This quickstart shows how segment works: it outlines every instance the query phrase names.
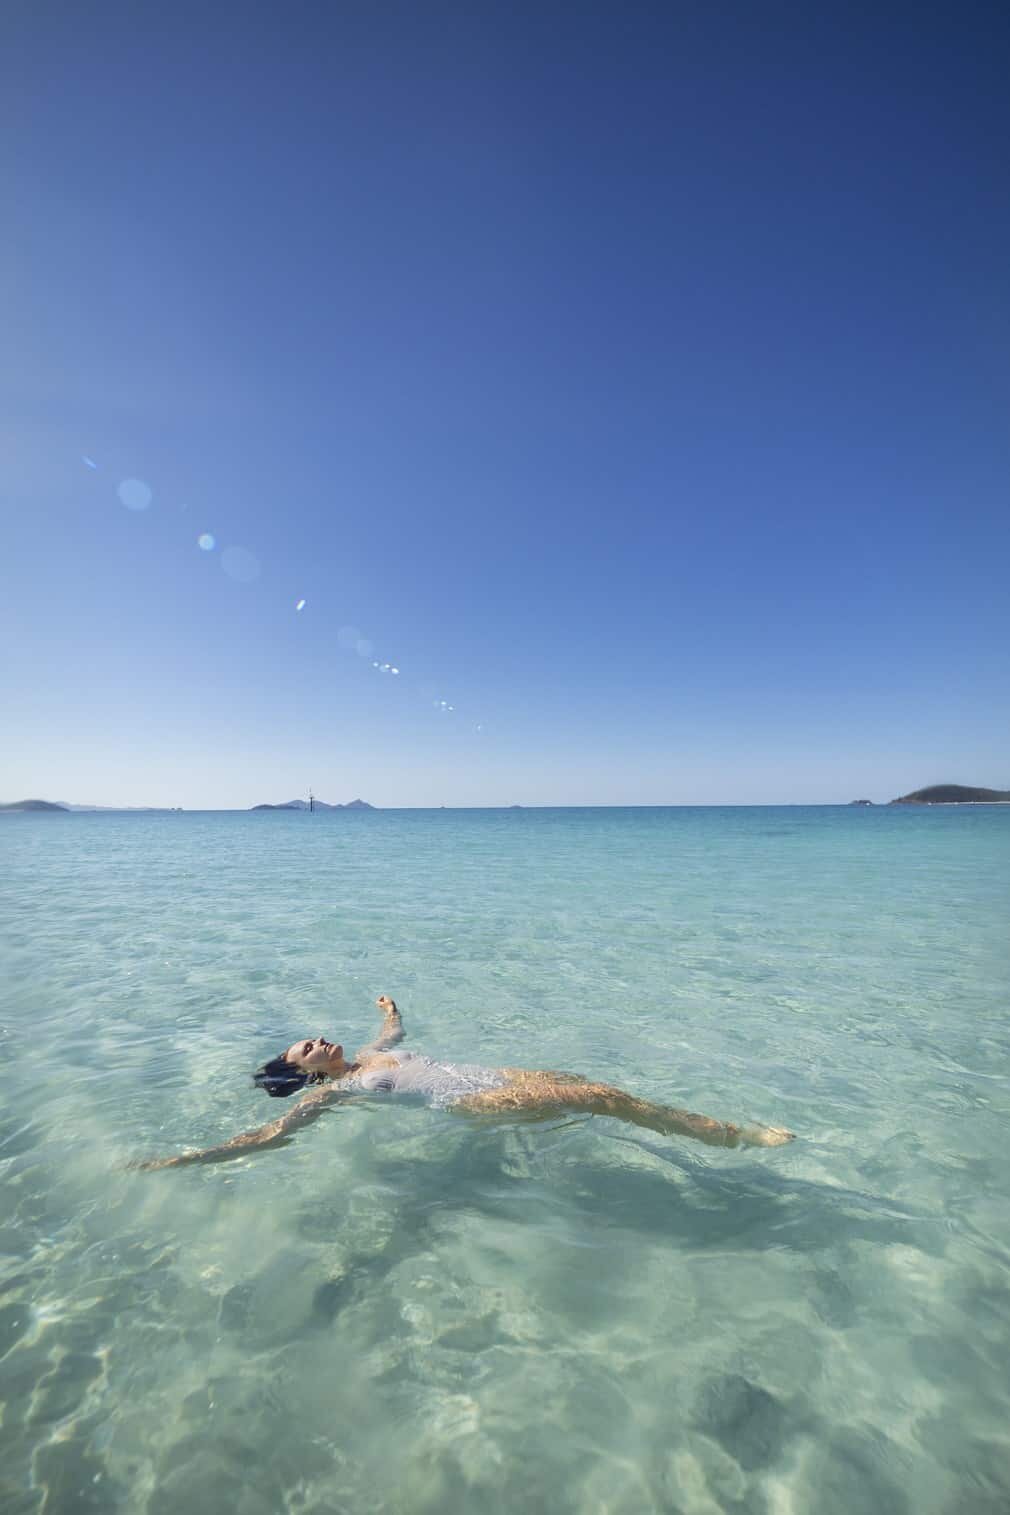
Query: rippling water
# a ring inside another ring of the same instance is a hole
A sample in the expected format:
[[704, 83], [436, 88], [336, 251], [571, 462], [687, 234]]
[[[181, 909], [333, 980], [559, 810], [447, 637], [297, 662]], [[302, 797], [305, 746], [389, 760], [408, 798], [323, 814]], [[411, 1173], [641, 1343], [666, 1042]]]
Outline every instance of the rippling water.
[[[924, 810], [774, 809], [13, 817], [1, 821], [2, 957], [0, 1496], [5, 1513], [147, 1510], [152, 1515], [538, 1510], [703, 1515], [997, 1514], [1010, 1507], [1010, 1209], [1008, 1202], [1010, 807]], [[279, 1112], [249, 1085], [248, 1070], [302, 1033], [328, 1032], [354, 1046], [371, 1034], [379, 991], [401, 1002], [411, 1047], [463, 1060], [571, 1068], [710, 1114], [788, 1124], [801, 1138], [784, 1151], [720, 1151], [595, 1119], [471, 1124], [446, 1112], [365, 1100], [330, 1114], [288, 1146], [221, 1167], [133, 1173], [128, 1160], [220, 1140]]]

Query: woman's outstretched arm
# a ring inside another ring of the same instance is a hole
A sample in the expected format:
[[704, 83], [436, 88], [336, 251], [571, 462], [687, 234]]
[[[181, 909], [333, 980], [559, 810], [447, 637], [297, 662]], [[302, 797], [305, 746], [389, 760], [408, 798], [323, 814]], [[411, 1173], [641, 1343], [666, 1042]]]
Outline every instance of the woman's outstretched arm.
[[175, 1156], [138, 1162], [130, 1165], [138, 1170], [148, 1171], [197, 1163], [206, 1164], [229, 1161], [243, 1156], [248, 1150], [283, 1146], [298, 1128], [314, 1121], [341, 1095], [338, 1087], [326, 1086], [303, 1095], [296, 1105], [279, 1118], [251, 1131], [241, 1133], [219, 1146], [187, 1152]]
[[362, 1062], [393, 1047], [403, 1039], [405, 1034], [400, 1013], [394, 1001], [388, 995], [381, 995], [376, 1002], [383, 1016], [382, 1026], [376, 1038], [371, 1042], [358, 1050], [355, 1055], [355, 1061]]

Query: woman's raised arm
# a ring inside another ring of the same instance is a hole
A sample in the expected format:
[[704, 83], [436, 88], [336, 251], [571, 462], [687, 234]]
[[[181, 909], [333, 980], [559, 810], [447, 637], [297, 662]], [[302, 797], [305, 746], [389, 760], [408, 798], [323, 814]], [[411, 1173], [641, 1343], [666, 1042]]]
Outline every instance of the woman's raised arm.
[[383, 1016], [383, 1024], [377, 1036], [373, 1041], [359, 1049], [355, 1055], [355, 1061], [362, 1062], [393, 1047], [403, 1039], [405, 1034], [400, 1013], [394, 1001], [388, 995], [381, 995], [376, 1002]]

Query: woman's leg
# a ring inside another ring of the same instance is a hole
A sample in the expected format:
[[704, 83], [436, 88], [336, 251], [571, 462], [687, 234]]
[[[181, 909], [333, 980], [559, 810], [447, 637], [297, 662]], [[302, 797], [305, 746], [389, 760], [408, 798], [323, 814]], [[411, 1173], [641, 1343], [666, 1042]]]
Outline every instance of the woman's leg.
[[453, 1105], [454, 1109], [476, 1113], [515, 1111], [531, 1115], [549, 1116], [558, 1113], [578, 1111], [615, 1118], [663, 1134], [688, 1136], [714, 1146], [735, 1147], [740, 1145], [779, 1146], [793, 1139], [793, 1133], [780, 1128], [751, 1125], [741, 1127], [720, 1122], [706, 1116], [652, 1103], [605, 1084], [575, 1081], [573, 1076], [514, 1069], [506, 1069], [510, 1081], [506, 1086], [464, 1098]]

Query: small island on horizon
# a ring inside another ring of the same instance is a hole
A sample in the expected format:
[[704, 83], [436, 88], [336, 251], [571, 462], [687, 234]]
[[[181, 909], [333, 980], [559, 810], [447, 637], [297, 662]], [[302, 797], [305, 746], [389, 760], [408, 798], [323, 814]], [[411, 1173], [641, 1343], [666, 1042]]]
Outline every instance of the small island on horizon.
[[46, 812], [69, 813], [69, 807], [63, 804], [39, 799], [26, 799], [21, 801], [0, 804], [0, 811], [7, 812]]
[[48, 813], [71, 814], [88, 813], [133, 814], [158, 814], [183, 813], [183, 807], [179, 806], [168, 807], [148, 806], [108, 806], [85, 804], [72, 804], [65, 802], [55, 802], [39, 799], [26, 799], [14, 802], [0, 803], [0, 813]]
[[[993, 804], [1010, 803], [1010, 790], [999, 790], [950, 784], [941, 784], [927, 787], [890, 800], [888, 805], [941, 805], [964, 804]], [[874, 807], [877, 802], [862, 798], [848, 802], [850, 807]]]
[[[72, 804], [32, 798], [11, 802], [0, 802], [0, 813], [14, 814], [27, 813], [59, 814], [98, 813], [123, 814], [183, 814], [183, 807], [129, 806], [122, 807]], [[295, 800], [278, 804], [260, 804], [248, 808], [254, 811], [285, 810], [306, 811], [312, 810], [329, 811], [343, 810], [374, 811], [377, 807], [359, 798], [342, 804], [330, 804], [314, 798], [311, 804], [306, 800]]]
[[918, 790], [890, 801], [891, 805], [906, 804], [921, 804], [1010, 803], [1010, 790], [998, 790], [947, 784], [941, 784]]
[[261, 803], [248, 808], [252, 811], [275, 811], [279, 810], [310, 811], [358, 810], [371, 811], [378, 808], [358, 798], [346, 803], [329, 804], [314, 797], [311, 802], [301, 799], [278, 803]]

